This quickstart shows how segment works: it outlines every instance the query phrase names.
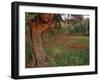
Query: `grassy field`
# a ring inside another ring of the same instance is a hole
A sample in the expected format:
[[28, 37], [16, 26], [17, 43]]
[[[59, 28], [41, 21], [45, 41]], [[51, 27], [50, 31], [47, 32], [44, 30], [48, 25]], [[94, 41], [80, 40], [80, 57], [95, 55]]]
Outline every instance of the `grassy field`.
[[49, 58], [49, 66], [74, 66], [85, 65], [89, 65], [89, 36], [76, 36], [64, 34], [63, 35], [59, 34], [61, 35], [58, 35], [55, 37], [56, 36], [50, 37], [47, 39], [45, 38], [43, 41], [44, 49]]
[[[48, 63], [50, 64], [48, 65], [52, 67], [59, 66], [74, 66], [85, 65], [89, 65], [89, 36], [78, 36], [63, 34], [59, 34], [61, 35], [45, 37], [43, 40], [43, 43], [44, 49], [46, 53], [49, 58]], [[27, 64], [32, 60], [31, 53], [32, 50], [27, 46], [26, 49], [26, 64]]]

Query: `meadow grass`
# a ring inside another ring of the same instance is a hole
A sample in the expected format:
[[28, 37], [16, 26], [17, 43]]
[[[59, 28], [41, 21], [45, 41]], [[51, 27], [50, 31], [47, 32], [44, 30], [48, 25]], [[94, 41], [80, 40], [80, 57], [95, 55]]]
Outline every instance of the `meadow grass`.
[[[52, 36], [45, 39], [43, 39], [43, 43], [44, 49], [49, 59], [48, 61], [49, 65], [49, 67], [64, 66], [76, 66], [85, 65], [89, 65], [89, 36], [72, 36], [62, 35], [58, 35], [56, 38]], [[30, 46], [26, 46], [26, 51], [25, 49], [26, 53], [25, 60], [26, 62], [24, 63], [28, 64], [32, 59], [31, 52], [33, 51], [28, 47]]]
[[89, 37], [87, 36], [75, 36], [77, 37], [72, 37], [71, 40], [68, 36], [69, 39], [62, 41], [61, 42], [63, 43], [59, 44], [59, 42], [56, 42], [54, 43], [55, 40], [51, 40], [53, 41], [49, 43], [50, 40], [44, 44], [47, 44], [44, 48], [46, 52], [47, 56], [48, 54], [49, 60], [49, 66], [74, 66], [85, 65], [89, 65]]

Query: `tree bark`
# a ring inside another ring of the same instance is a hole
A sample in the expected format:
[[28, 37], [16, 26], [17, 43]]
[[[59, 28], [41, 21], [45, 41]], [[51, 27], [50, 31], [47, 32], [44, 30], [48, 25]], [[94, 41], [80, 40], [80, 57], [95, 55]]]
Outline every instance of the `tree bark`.
[[43, 48], [41, 36], [41, 34], [39, 34], [33, 33], [32, 40], [33, 44], [34, 54], [36, 57], [35, 56], [36, 60], [36, 63], [37, 61], [36, 66], [41, 67], [39, 66], [43, 67], [48, 66], [48, 61], [47, 63], [48, 59], [48, 58]]
[[51, 28], [53, 31], [55, 26], [56, 21], [54, 17], [54, 14], [50, 15], [51, 14], [39, 14], [39, 17], [33, 18], [35, 19], [30, 19], [28, 23], [29, 27], [29, 30], [32, 30], [30, 31], [29, 32], [28, 34], [30, 45], [32, 49], [32, 66], [39, 67], [43, 67], [48, 66], [48, 58], [43, 48], [42, 41], [42, 36], [43, 32], [44, 32], [49, 28]]
[[41, 36], [42, 38], [42, 32], [41, 34], [36, 31], [35, 29], [31, 30], [30, 28], [30, 26], [26, 35], [26, 39], [27, 38], [29, 43], [32, 50], [32, 60], [29, 64], [28, 67], [44, 67], [48, 66], [48, 60], [47, 62], [48, 58], [43, 48], [42, 41]]
[[26, 47], [27, 45], [30, 50], [31, 55], [32, 59], [27, 65], [26, 63], [26, 68], [31, 67], [35, 67], [36, 65], [36, 56], [34, 54], [34, 50], [32, 40], [30, 30], [28, 26], [27, 25], [26, 36]]

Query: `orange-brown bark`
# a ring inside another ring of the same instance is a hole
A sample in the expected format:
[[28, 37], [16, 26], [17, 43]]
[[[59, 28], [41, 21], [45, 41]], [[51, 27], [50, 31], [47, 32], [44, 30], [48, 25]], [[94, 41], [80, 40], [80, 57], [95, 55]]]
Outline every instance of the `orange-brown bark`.
[[31, 39], [30, 44], [32, 48], [34, 51], [35, 52], [31, 54], [35, 54], [32, 56], [35, 56], [35, 60], [33, 57], [33, 62], [35, 65], [34, 66], [38, 67], [42, 66], [40, 67], [48, 66], [48, 60], [47, 62], [48, 58], [43, 48], [42, 41], [41, 36], [42, 38], [42, 33], [44, 32], [49, 28], [53, 29], [55, 27], [54, 14], [39, 14], [38, 17], [39, 15], [39, 19], [36, 19], [39, 21], [33, 20], [34, 21], [30, 20], [29, 24], [29, 28], [31, 29], [30, 37]]

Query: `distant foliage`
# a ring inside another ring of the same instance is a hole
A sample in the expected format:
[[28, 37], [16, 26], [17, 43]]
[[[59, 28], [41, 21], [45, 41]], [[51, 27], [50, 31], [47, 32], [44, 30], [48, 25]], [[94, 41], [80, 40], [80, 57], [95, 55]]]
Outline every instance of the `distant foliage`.
[[68, 28], [69, 33], [79, 33], [85, 35], [89, 35], [89, 19], [85, 19], [83, 20], [78, 23], [68, 27], [67, 30]]
[[67, 32], [71, 34], [74, 34], [72, 33], [79, 35], [77, 34], [84, 35], [89, 35], [89, 19], [84, 19], [79, 22], [73, 25], [68, 25], [70, 26], [66, 27]]

